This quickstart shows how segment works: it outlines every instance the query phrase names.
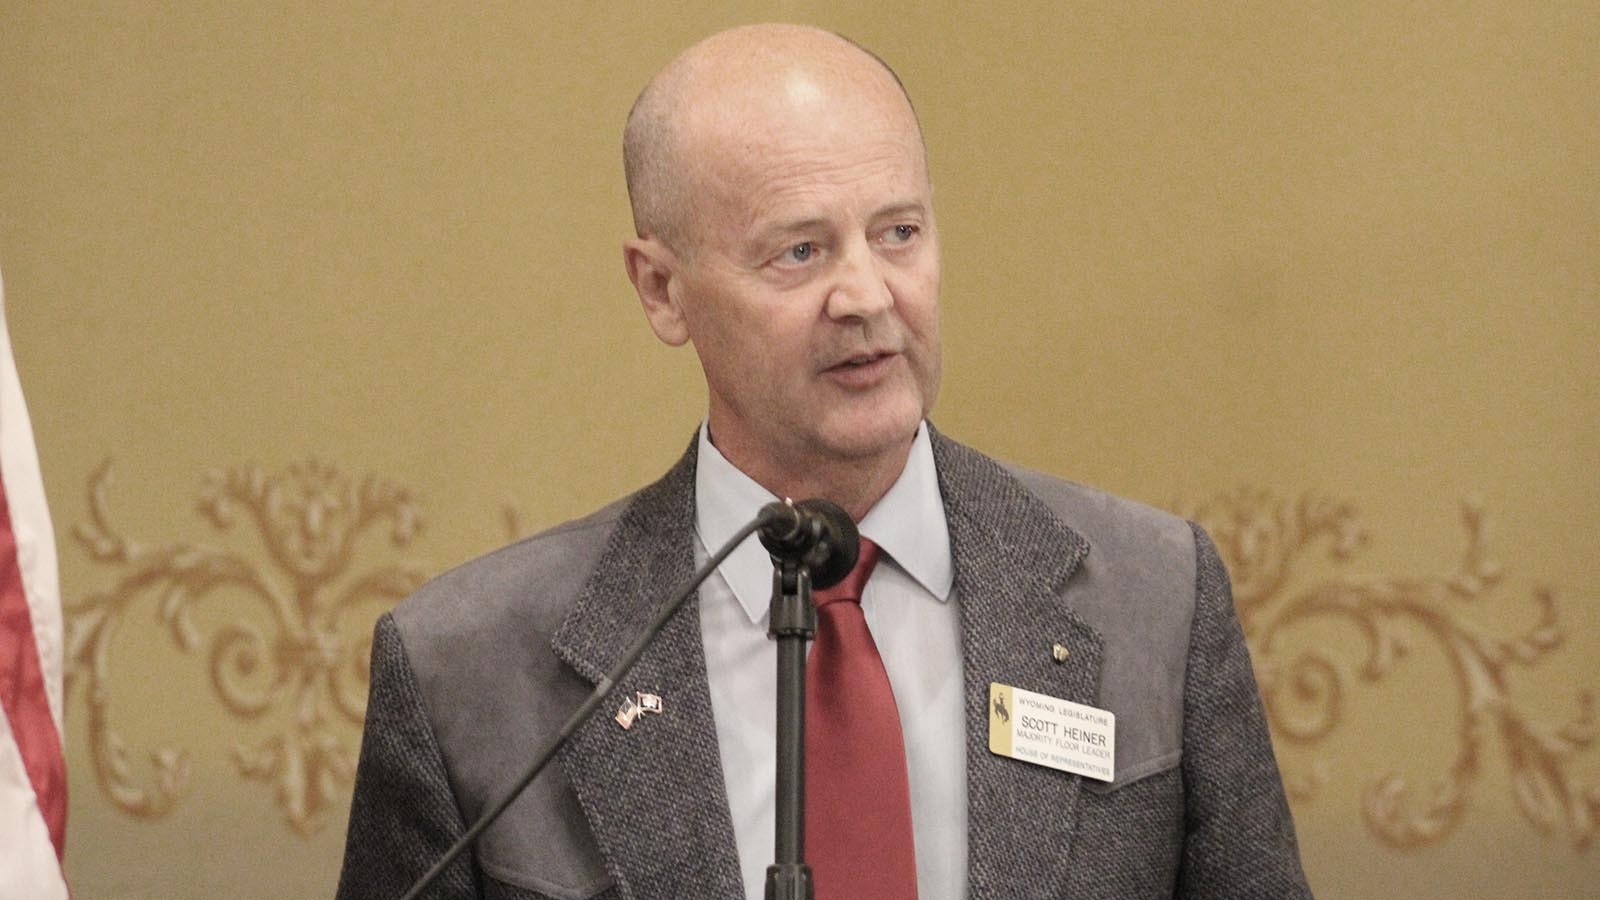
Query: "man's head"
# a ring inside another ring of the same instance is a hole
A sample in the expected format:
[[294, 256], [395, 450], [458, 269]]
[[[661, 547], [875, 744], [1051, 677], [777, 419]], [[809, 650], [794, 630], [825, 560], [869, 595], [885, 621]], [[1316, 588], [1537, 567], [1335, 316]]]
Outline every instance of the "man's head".
[[765, 25], [723, 31], [685, 51], [650, 82], [630, 115], [624, 149], [638, 236], [625, 244], [625, 260], [654, 332], [668, 344], [694, 343], [709, 389], [711, 434], [721, 452], [756, 480], [780, 493], [871, 476], [880, 495], [902, 466], [916, 428], [934, 401], [939, 384], [939, 253], [925, 153], [916, 117], [896, 77], [880, 60], [836, 34], [797, 26]]

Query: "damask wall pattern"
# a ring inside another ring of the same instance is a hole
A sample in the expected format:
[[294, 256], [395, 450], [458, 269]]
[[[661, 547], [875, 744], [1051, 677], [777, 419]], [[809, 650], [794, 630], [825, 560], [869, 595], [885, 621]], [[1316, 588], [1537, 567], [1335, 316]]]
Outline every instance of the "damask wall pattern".
[[[107, 800], [132, 818], [153, 819], [170, 814], [184, 793], [193, 759], [183, 747], [150, 747], [151, 772], [137, 773], [103, 686], [116, 677], [138, 678], [138, 660], [118, 660], [111, 645], [119, 630], [158, 626], [170, 633], [170, 648], [207, 667], [219, 710], [234, 720], [274, 719], [282, 729], [264, 745], [234, 744], [231, 763], [239, 776], [262, 782], [287, 827], [306, 833], [325, 827], [350, 790], [368, 679], [371, 619], [351, 615], [365, 600], [391, 606], [427, 579], [429, 572], [406, 557], [424, 515], [406, 488], [379, 477], [352, 477], [326, 462], [309, 460], [272, 473], [253, 467], [208, 472], [193, 510], [224, 544], [166, 541], [149, 544], [121, 535], [111, 508], [109, 461], [87, 480], [87, 515], [72, 531], [81, 550], [107, 575], [106, 587], [68, 604], [68, 694], [87, 708], [96, 782]], [[1538, 617], [1523, 633], [1497, 638], [1472, 618], [1474, 604], [1499, 601], [1504, 573], [1488, 547], [1486, 511], [1472, 501], [1462, 505], [1463, 557], [1433, 577], [1346, 572], [1369, 539], [1352, 504], [1309, 494], [1291, 500], [1248, 485], [1179, 509], [1209, 529], [1232, 575], [1235, 602], [1254, 660], [1275, 741], [1315, 748], [1339, 727], [1360, 727], [1358, 682], [1377, 688], [1405, 677], [1396, 664], [1422, 641], [1447, 658], [1455, 681], [1435, 688], [1454, 697], [1461, 723], [1455, 742], [1454, 760], [1436, 778], [1419, 786], [1388, 772], [1361, 786], [1367, 830], [1375, 841], [1401, 850], [1438, 842], [1471, 810], [1473, 792], [1504, 780], [1528, 826], [1583, 851], [1591, 845], [1600, 811], [1600, 786], [1576, 773], [1572, 764], [1595, 747], [1594, 699], [1580, 687], [1571, 720], [1545, 723], [1519, 709], [1512, 687], [1516, 678], [1536, 677], [1544, 657], [1559, 652], [1565, 634], [1556, 593], [1543, 586], [1527, 601]], [[193, 623], [191, 609], [205, 603], [262, 605], [272, 612], [270, 633], [238, 618], [207, 635]], [[1325, 767], [1283, 773], [1300, 815], [1313, 810], [1318, 792], [1330, 789]], [[1295, 627], [1318, 618], [1345, 624], [1351, 639], [1332, 647], [1295, 644]], [[1308, 579], [1301, 573], [1308, 558], [1320, 552], [1341, 565], [1335, 578]], [[389, 560], [365, 570], [353, 564], [361, 543], [387, 543]], [[1508, 769], [1500, 778], [1485, 772], [1483, 744], [1499, 741]], [[501, 511], [508, 528], [518, 528], [514, 507]]]
[[[1434, 576], [1350, 574], [1310, 581], [1297, 573], [1305, 558], [1320, 551], [1342, 565], [1354, 560], [1368, 540], [1352, 505], [1308, 494], [1290, 501], [1248, 486], [1220, 496], [1189, 511], [1213, 535], [1234, 579], [1234, 597], [1250, 648], [1275, 741], [1315, 748], [1340, 726], [1360, 727], [1358, 682], [1379, 685], [1406, 677], [1397, 663], [1408, 654], [1431, 650], [1446, 656], [1454, 683], [1437, 686], [1440, 695], [1453, 694], [1460, 721], [1454, 757], [1447, 769], [1420, 786], [1388, 771], [1361, 787], [1367, 826], [1376, 841], [1402, 850], [1441, 841], [1470, 809], [1473, 792], [1500, 778], [1486, 777], [1483, 745], [1498, 741], [1508, 769], [1504, 776], [1527, 824], [1582, 851], [1591, 845], [1600, 811], [1600, 785], [1575, 771], [1574, 763], [1593, 751], [1596, 735], [1592, 695], [1582, 686], [1573, 691], [1573, 715], [1567, 721], [1541, 722], [1519, 708], [1512, 684], [1521, 678], [1537, 678], [1542, 660], [1559, 651], [1566, 635], [1556, 594], [1550, 587], [1539, 587], [1527, 602], [1538, 615], [1525, 632], [1499, 637], [1474, 617], [1474, 604], [1500, 600], [1504, 573], [1488, 546], [1486, 511], [1475, 501], [1462, 504], [1465, 547], [1460, 562]], [[1313, 620], [1339, 621], [1351, 638], [1335, 647], [1295, 645], [1291, 636], [1296, 627]], [[1325, 768], [1283, 773], [1292, 798], [1305, 808], [1328, 786]], [[1391, 752], [1406, 753], [1406, 744], [1397, 742]]]
[[[240, 538], [223, 547], [181, 542], [147, 545], [119, 534], [108, 505], [109, 461], [88, 480], [88, 519], [73, 529], [73, 536], [92, 561], [112, 569], [114, 579], [106, 588], [67, 605], [67, 691], [83, 681], [96, 779], [109, 801], [132, 817], [158, 818], [170, 813], [186, 789], [191, 756], [184, 748], [159, 746], [148, 751], [152, 771], [141, 777], [116, 729], [106, 686], [116, 677], [139, 677], [136, 661], [117, 661], [112, 644], [118, 633], [150, 621], [170, 632], [172, 651], [203, 658], [220, 711], [235, 720], [272, 719], [282, 728], [263, 745], [233, 744], [231, 761], [240, 776], [267, 784], [288, 826], [305, 833], [327, 825], [328, 811], [347, 804], [356, 762], [350, 735], [363, 721], [369, 677], [371, 618], [354, 615], [369, 600], [391, 605], [422, 584], [427, 573], [401, 559], [365, 570], [354, 567], [358, 543], [378, 538], [403, 551], [416, 536], [420, 512], [405, 489], [379, 478], [352, 479], [314, 459], [270, 475], [257, 467], [209, 472], [194, 511], [221, 536]], [[194, 624], [193, 607], [207, 603], [251, 604], [270, 611], [270, 632], [237, 615], [210, 635]]]

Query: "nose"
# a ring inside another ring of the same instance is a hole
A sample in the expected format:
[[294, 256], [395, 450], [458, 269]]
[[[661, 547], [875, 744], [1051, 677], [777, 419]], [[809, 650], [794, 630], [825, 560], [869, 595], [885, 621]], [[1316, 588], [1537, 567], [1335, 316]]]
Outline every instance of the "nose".
[[873, 252], [865, 239], [854, 242], [840, 258], [829, 293], [826, 308], [827, 316], [836, 320], [853, 318], [870, 319], [894, 307], [894, 296], [887, 278], [887, 267]]

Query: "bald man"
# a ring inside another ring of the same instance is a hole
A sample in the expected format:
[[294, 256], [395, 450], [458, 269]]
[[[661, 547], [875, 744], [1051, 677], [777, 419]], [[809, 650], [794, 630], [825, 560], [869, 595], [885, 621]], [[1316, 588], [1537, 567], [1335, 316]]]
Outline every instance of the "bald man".
[[[830, 33], [793, 26], [756, 26], [720, 33], [687, 50], [650, 81], [630, 114], [623, 143], [637, 235], [624, 244], [625, 264], [652, 331], [668, 345], [693, 345], [708, 384], [708, 415], [686, 454], [660, 481], [611, 506], [442, 575], [377, 623], [370, 697], [339, 897], [395, 898], [478, 818], [590, 691], [665, 595], [774, 497], [827, 497], [845, 508], [882, 552], [859, 603], [899, 712], [906, 791], [862, 791], [859, 820], [873, 822], [884, 804], [910, 803], [907, 866], [896, 896], [935, 900], [1047, 897], [1309, 897], [1250, 664], [1221, 564], [1204, 533], [1175, 517], [1079, 486], [998, 463], [941, 435], [925, 422], [939, 389], [939, 244], [922, 133], [901, 83], [877, 57]], [[590, 720], [547, 771], [440, 881], [430, 896], [508, 898], [760, 898], [773, 850], [775, 673], [766, 620], [772, 566], [759, 545], [747, 541], [668, 625], [612, 698], [657, 697], [659, 712]], [[1110, 777], [1063, 770], [990, 745], [991, 689], [1111, 721], [1098, 739], [1115, 753]], [[861, 861], [817, 866], [817, 900], [887, 896], [865, 879], [877, 838], [869, 833]], [[851, 834], [855, 812], [807, 828]]]

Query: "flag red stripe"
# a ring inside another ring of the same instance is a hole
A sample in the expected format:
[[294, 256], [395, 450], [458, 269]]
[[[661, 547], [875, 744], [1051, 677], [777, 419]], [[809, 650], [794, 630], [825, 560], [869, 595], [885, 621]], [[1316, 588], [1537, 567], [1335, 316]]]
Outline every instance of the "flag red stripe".
[[23, 586], [9, 504], [4, 487], [4, 473], [0, 471], [0, 699], [59, 859], [63, 856], [66, 814], [66, 769], [59, 735], [49, 707], [46, 685], [34, 636], [32, 618]]

